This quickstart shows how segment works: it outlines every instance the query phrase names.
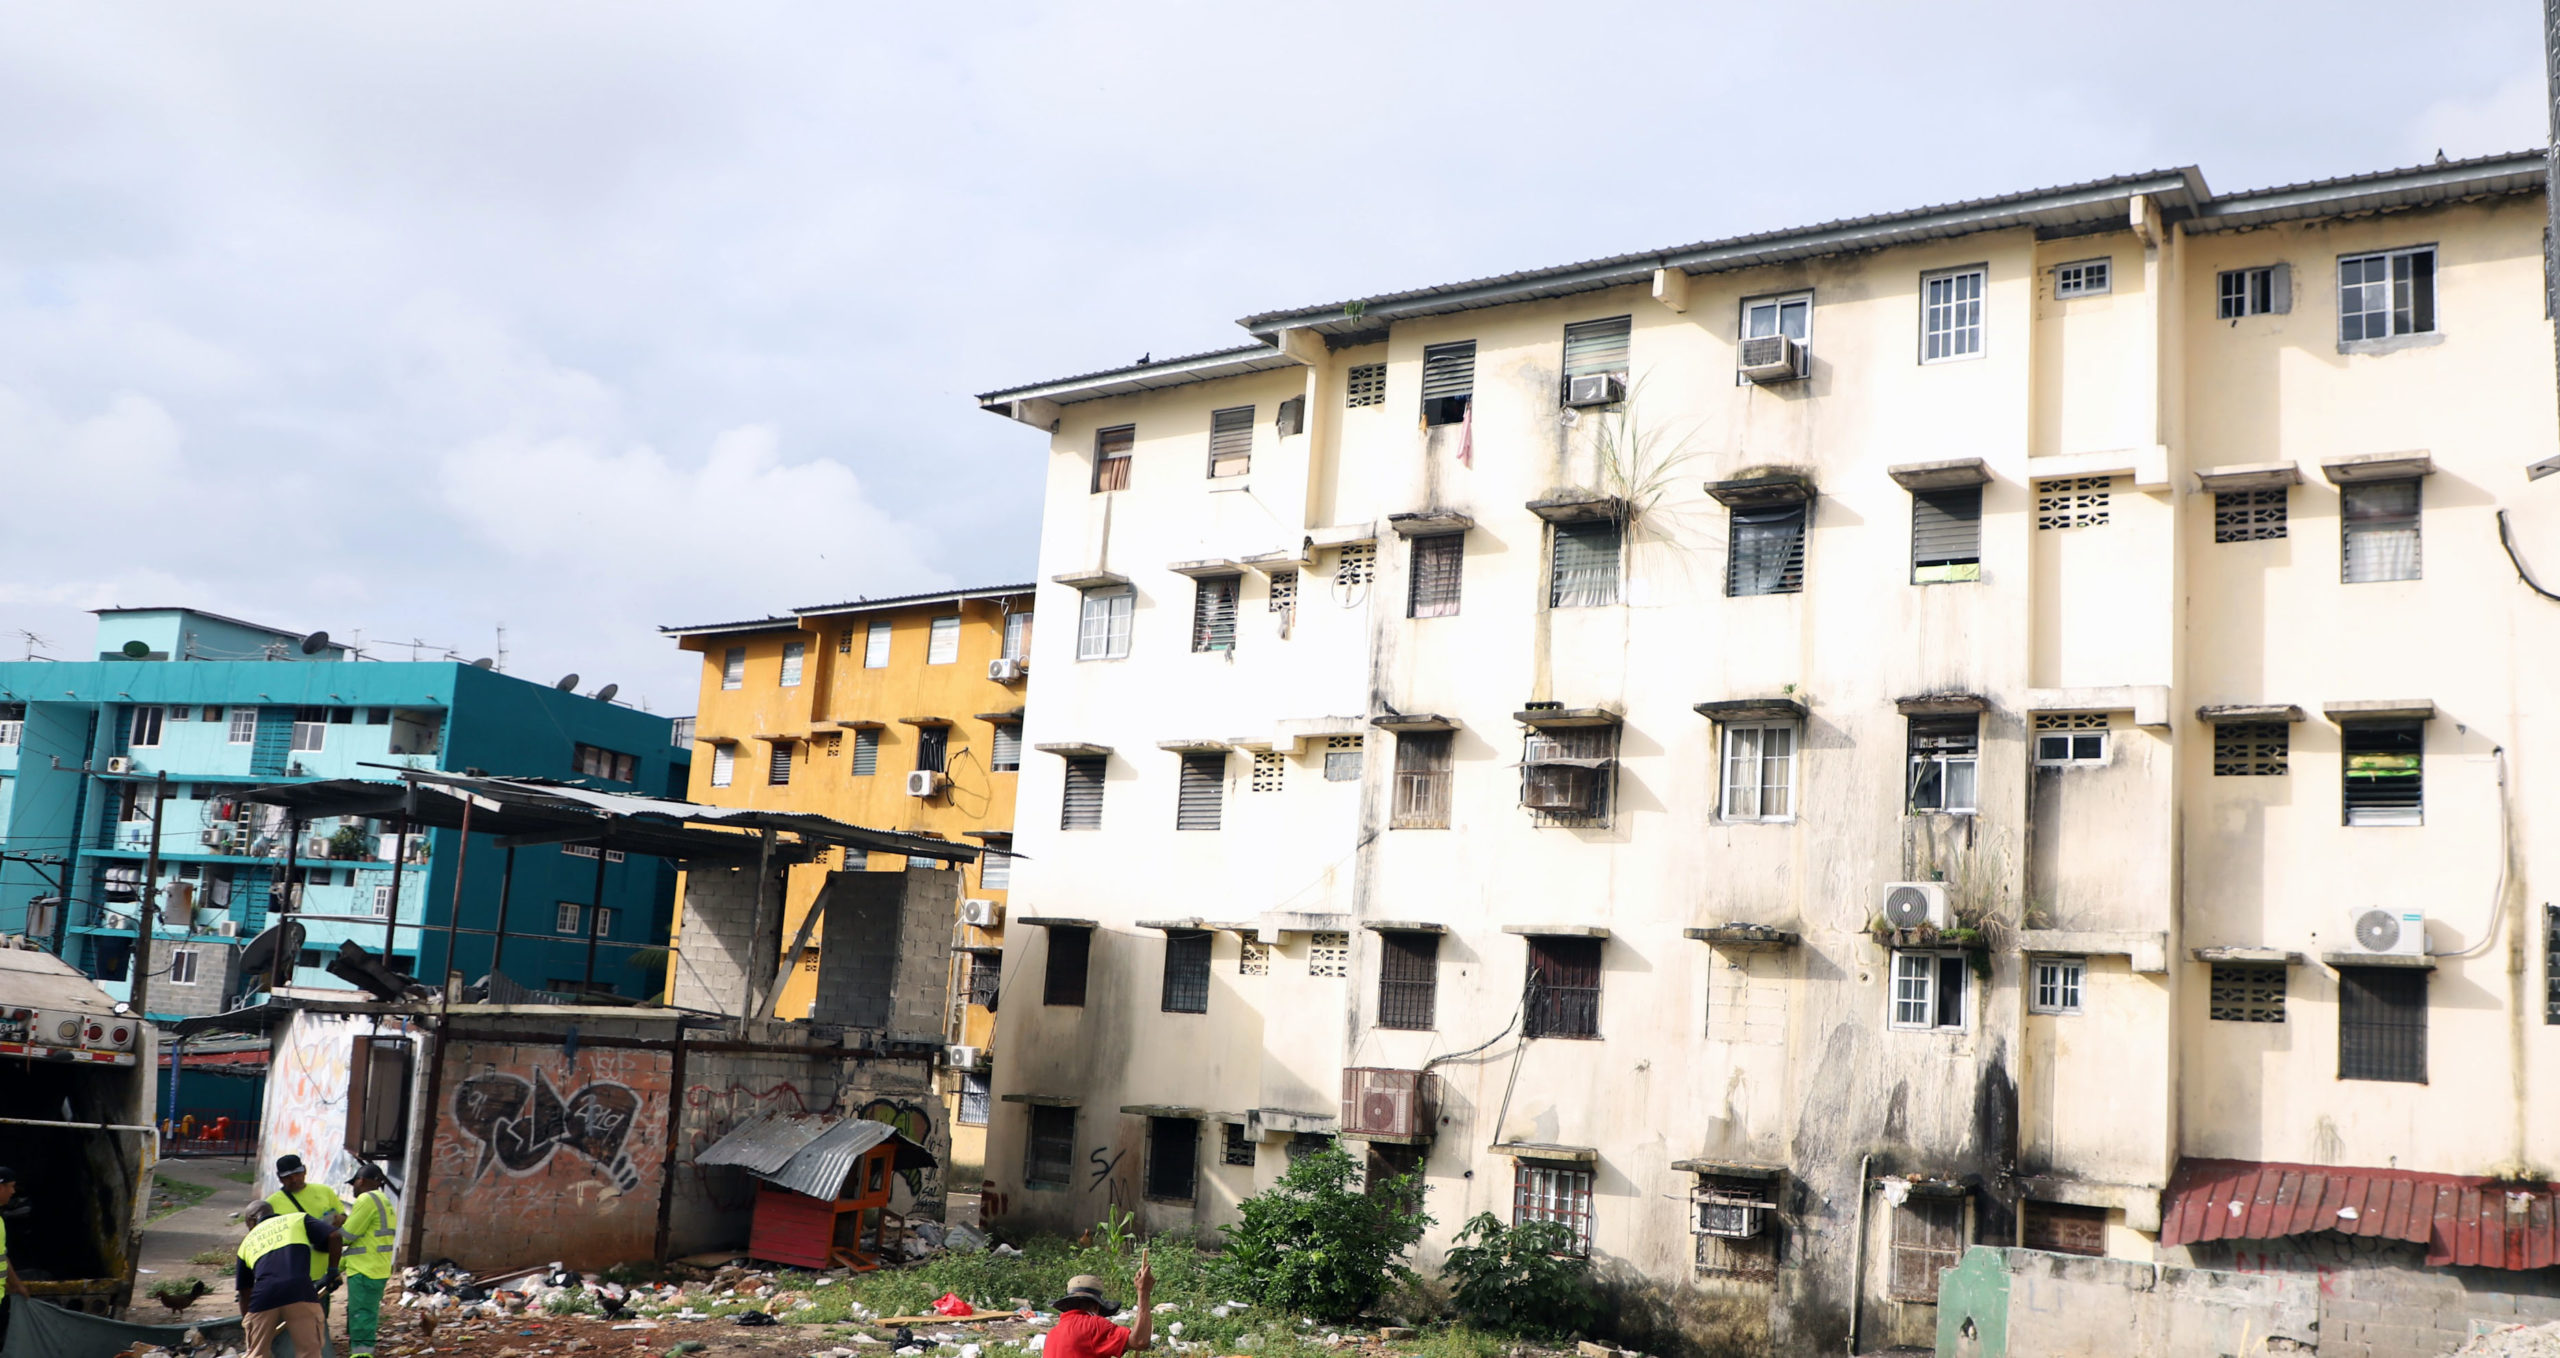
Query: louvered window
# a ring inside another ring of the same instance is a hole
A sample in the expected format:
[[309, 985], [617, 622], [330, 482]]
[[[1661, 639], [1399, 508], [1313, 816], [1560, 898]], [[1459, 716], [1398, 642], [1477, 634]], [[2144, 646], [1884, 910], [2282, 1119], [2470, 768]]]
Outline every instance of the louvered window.
[[2342, 575], [2347, 584], [2421, 579], [2421, 482], [2412, 479], [2348, 484], [2341, 488], [2342, 518]]
[[1227, 652], [1235, 649], [1237, 604], [1240, 593], [1241, 577], [1229, 575], [1197, 578], [1191, 649], [1195, 652]]
[[1631, 317], [1622, 316], [1570, 324], [1564, 328], [1563, 374], [1565, 399], [1574, 400], [1574, 379], [1579, 377], [1613, 376], [1620, 379], [1620, 394], [1630, 370], [1629, 353]]
[[1185, 754], [1181, 761], [1176, 830], [1215, 830], [1220, 829], [1226, 757], [1221, 753]]
[[735, 758], [733, 747], [728, 745], [714, 746], [711, 764], [711, 786], [717, 788], [731, 786], [734, 780]]
[[961, 619], [956, 616], [934, 618], [930, 621], [927, 664], [938, 665], [957, 663], [961, 625]]
[[2427, 971], [2412, 968], [2351, 966], [2339, 968], [2339, 1079], [2427, 1083]]
[[746, 656], [745, 647], [730, 647], [724, 651], [721, 687], [725, 690], [738, 690], [743, 688]]
[[1892, 1209], [1888, 1293], [1894, 1300], [1932, 1304], [1938, 1301], [1940, 1272], [1957, 1266], [1963, 1253], [1964, 1200], [1960, 1198], [1913, 1196]]
[[772, 747], [769, 759], [768, 776], [771, 785], [786, 785], [791, 781], [792, 767], [792, 746], [786, 742], [775, 742]]
[[1440, 935], [1430, 933], [1397, 931], [1380, 933], [1380, 983], [1377, 1024], [1381, 1028], [1427, 1030], [1435, 1027], [1437, 963]]
[[1980, 580], [1982, 487], [1974, 486], [1915, 491], [1912, 497], [1912, 582], [1935, 583]]
[[1085, 1005], [1093, 931], [1089, 928], [1053, 925], [1047, 929], [1048, 946], [1043, 989], [1044, 1005], [1079, 1007]]
[[1163, 1012], [1205, 1014], [1208, 1006], [1212, 935], [1205, 931], [1183, 930], [1168, 933], [1166, 937], [1161, 1002]]
[[1533, 936], [1528, 939], [1528, 970], [1523, 1032], [1530, 1038], [1599, 1038], [1597, 1018], [1601, 984], [1601, 940], [1587, 937]]
[[1093, 487], [1094, 492], [1125, 490], [1129, 487], [1132, 457], [1134, 448], [1134, 426], [1121, 426], [1097, 431]]
[[870, 777], [876, 775], [880, 733], [878, 729], [859, 729], [852, 732], [853, 756], [849, 777]]
[[1453, 533], [1413, 538], [1410, 545], [1409, 618], [1454, 616], [1460, 612], [1464, 533]]
[[782, 649], [779, 683], [783, 688], [801, 686], [805, 664], [806, 642], [785, 642]]
[[1191, 1202], [1196, 1194], [1199, 1122], [1190, 1118], [1150, 1117], [1144, 1195], [1152, 1201]]
[[1048, 1187], [1067, 1187], [1072, 1177], [1076, 1109], [1036, 1106], [1030, 1109], [1030, 1130], [1027, 1139], [1025, 1179], [1030, 1184]]
[[2288, 969], [2280, 964], [2234, 963], [2211, 964], [2208, 1000], [2209, 1021], [2276, 1023], [2286, 1022], [2285, 1001]]
[[1064, 786], [1061, 828], [1067, 830], [1101, 829], [1107, 757], [1101, 756], [1075, 756], [1064, 759]]
[[2215, 496], [2214, 540], [2218, 543], [2284, 539], [2287, 535], [2288, 488], [2281, 486], [2247, 490], [2217, 492]]
[[1425, 350], [1422, 389], [1423, 416], [1425, 425], [1459, 424], [1465, 417], [1471, 400], [1476, 354], [1476, 342], [1469, 341], [1427, 346]]
[[2234, 722], [2217, 724], [2213, 729], [2213, 756], [2212, 773], [2216, 776], [2283, 776], [2289, 773], [2289, 722]]
[[1134, 591], [1128, 586], [1089, 589], [1082, 594], [1077, 659], [1085, 660], [1126, 658], [1130, 652], [1134, 615]]
[[1208, 475], [1213, 478], [1241, 475], [1249, 471], [1253, 436], [1254, 406], [1246, 406], [1212, 411], [1209, 447]]
[[992, 726], [990, 757], [991, 771], [1016, 771], [1020, 768], [1021, 756], [1020, 726], [1010, 723], [997, 723]]
[[1383, 362], [1353, 366], [1348, 370], [1346, 385], [1346, 405], [1353, 408], [1383, 404], [1385, 396], [1386, 366]]
[[1008, 890], [1010, 886], [1010, 867], [1013, 856], [1001, 849], [990, 846], [982, 852], [980, 860], [980, 885], [983, 890]]
[[2415, 826], [2423, 823], [2423, 723], [2414, 721], [2358, 723], [2342, 727], [2344, 824], [2351, 826]]
[[1551, 608], [1613, 605], [1620, 599], [1622, 531], [1613, 520], [1554, 524], [1550, 590]]
[[1789, 505], [1731, 511], [1731, 537], [1728, 561], [1727, 594], [1733, 597], [1802, 592], [1808, 505], [1801, 502]]
[[[1394, 801], [1391, 828], [1448, 828], [1450, 820], [1453, 733], [1446, 731], [1408, 731], [1397, 735]], [[1356, 774], [1357, 752], [1352, 754]]]

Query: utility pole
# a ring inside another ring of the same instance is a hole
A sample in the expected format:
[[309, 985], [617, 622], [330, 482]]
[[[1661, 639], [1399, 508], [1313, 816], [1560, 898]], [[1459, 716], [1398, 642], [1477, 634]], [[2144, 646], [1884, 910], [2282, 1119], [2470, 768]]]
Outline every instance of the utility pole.
[[[139, 903], [138, 918], [131, 968], [130, 1005], [137, 1024], [146, 1023], [151, 961], [151, 945], [155, 928], [155, 906], [159, 890], [157, 879], [161, 850], [161, 829], [168, 792], [165, 773], [156, 773], [152, 783], [152, 836]], [[141, 1076], [147, 1089], [154, 1073], [146, 1070]]]
[[[2547, 222], [2544, 242], [2547, 314], [2560, 321], [2560, 297], [2554, 297], [2555, 279], [2560, 279], [2560, 0], [2544, 0], [2547, 126], [2546, 185]], [[2555, 328], [2555, 363], [2560, 365], [2560, 328]], [[2560, 399], [2560, 389], [2555, 389], [2555, 399]]]

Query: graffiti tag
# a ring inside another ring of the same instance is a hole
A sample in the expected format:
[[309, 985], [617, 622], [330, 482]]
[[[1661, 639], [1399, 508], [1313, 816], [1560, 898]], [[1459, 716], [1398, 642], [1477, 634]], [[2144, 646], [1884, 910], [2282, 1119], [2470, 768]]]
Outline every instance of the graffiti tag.
[[531, 1080], [490, 1070], [462, 1082], [456, 1091], [452, 1113], [461, 1126], [483, 1144], [473, 1179], [483, 1177], [494, 1163], [514, 1175], [530, 1174], [544, 1166], [559, 1149], [566, 1147], [593, 1162], [623, 1192], [637, 1188], [640, 1176], [623, 1149], [640, 1109], [641, 1097], [626, 1085], [608, 1081], [591, 1082], [563, 1100], [543, 1070], [537, 1067]]

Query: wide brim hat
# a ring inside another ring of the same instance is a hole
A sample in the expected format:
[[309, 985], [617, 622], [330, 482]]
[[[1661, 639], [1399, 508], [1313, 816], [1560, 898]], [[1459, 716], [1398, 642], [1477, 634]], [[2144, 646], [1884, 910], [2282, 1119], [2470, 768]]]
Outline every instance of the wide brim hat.
[[1056, 1302], [1054, 1309], [1062, 1311], [1090, 1308], [1101, 1314], [1108, 1314], [1118, 1311], [1118, 1306], [1103, 1295], [1104, 1279], [1094, 1275], [1078, 1275], [1070, 1279], [1066, 1294]]

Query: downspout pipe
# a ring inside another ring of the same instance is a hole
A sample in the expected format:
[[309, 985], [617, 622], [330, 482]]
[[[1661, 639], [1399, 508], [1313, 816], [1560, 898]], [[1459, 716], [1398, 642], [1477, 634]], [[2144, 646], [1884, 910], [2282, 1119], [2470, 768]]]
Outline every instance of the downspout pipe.
[[1854, 1357], [1858, 1351], [1863, 1283], [1863, 1262], [1867, 1223], [1867, 1203], [1869, 1192], [1869, 1173], [1873, 1156], [1869, 1153], [1861, 1156], [1857, 1185], [1857, 1207], [1855, 1220], [1848, 1333], [1844, 1352]]

